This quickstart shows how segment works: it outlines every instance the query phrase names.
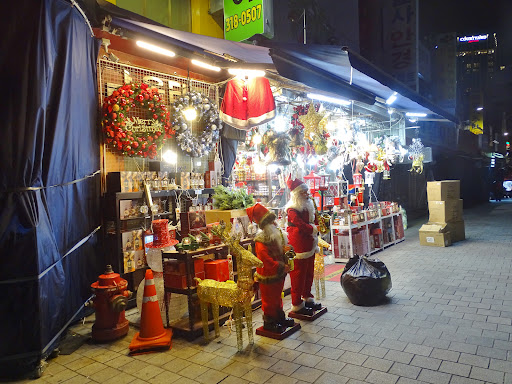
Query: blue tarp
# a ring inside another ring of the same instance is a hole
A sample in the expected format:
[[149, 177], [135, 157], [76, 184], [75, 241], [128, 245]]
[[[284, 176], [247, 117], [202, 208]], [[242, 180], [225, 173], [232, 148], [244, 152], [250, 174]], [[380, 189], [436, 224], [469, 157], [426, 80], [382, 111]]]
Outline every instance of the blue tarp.
[[82, 16], [70, 2], [62, 0], [19, 0], [15, 2], [2, 2], [0, 13], [3, 35], [0, 45], [0, 75], [5, 97], [1, 110], [2, 136], [0, 143], [0, 283], [0, 377], [17, 375], [36, 368], [40, 360], [50, 353], [68, 324], [81, 310], [85, 301], [91, 296], [90, 285], [101, 271], [103, 256], [97, 250], [100, 223], [99, 192], [99, 133], [97, 123], [98, 97], [96, 78], [96, 64], [99, 48]]

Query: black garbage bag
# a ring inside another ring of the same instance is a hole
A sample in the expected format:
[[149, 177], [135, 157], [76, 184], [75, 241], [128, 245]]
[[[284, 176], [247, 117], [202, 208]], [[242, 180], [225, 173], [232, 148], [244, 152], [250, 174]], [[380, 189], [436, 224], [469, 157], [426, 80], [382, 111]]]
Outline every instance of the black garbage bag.
[[391, 276], [387, 268], [383, 262], [376, 258], [369, 258], [356, 255], [350, 259], [343, 270], [340, 280], [341, 285], [345, 293], [353, 305], [369, 306], [378, 304], [383, 300], [386, 295], [392, 288]]

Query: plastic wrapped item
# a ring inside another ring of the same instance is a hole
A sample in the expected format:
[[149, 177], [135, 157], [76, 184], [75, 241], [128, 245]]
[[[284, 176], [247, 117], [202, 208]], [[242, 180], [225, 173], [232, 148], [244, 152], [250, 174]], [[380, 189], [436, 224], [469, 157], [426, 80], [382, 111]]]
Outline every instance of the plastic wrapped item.
[[341, 285], [345, 293], [351, 302], [355, 305], [367, 306], [376, 305], [383, 301], [386, 295], [392, 289], [392, 283], [390, 274], [384, 263], [376, 258], [370, 258], [356, 255], [349, 260], [344, 269], [340, 279]]

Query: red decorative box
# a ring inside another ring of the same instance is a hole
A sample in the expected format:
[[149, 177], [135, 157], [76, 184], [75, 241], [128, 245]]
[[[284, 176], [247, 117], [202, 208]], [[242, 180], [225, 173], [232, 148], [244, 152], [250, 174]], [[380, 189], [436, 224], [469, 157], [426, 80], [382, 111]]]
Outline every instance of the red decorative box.
[[[164, 273], [167, 274], [182, 275], [186, 275], [186, 267], [185, 262], [180, 261], [176, 260], [167, 260], [164, 264]], [[201, 258], [194, 258], [194, 268], [192, 272], [196, 274], [196, 276], [198, 272], [204, 272], [204, 260]]]
[[204, 265], [205, 275], [207, 279], [211, 279], [223, 282], [229, 279], [229, 269], [228, 262], [225, 258], [221, 260], [214, 260], [205, 262]]

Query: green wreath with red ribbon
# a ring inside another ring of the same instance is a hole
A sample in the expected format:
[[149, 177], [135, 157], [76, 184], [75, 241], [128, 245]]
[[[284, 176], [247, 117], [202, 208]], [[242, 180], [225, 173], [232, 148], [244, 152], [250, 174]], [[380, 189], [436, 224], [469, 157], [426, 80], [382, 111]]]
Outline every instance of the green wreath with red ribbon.
[[[175, 132], [171, 127], [170, 114], [167, 108], [162, 102], [158, 90], [144, 83], [140, 84], [130, 83], [120, 87], [104, 99], [102, 110], [102, 128], [107, 144], [125, 156], [151, 158], [156, 158], [158, 150], [162, 147], [166, 139], [170, 138]], [[130, 111], [137, 107], [147, 111], [147, 118], [132, 117]]]

